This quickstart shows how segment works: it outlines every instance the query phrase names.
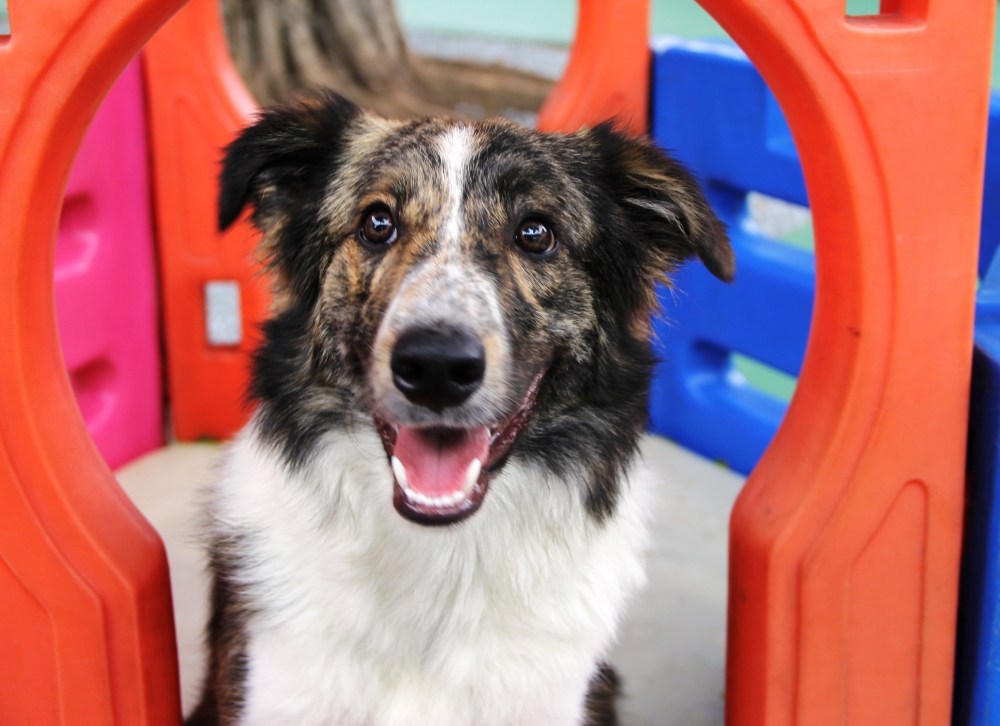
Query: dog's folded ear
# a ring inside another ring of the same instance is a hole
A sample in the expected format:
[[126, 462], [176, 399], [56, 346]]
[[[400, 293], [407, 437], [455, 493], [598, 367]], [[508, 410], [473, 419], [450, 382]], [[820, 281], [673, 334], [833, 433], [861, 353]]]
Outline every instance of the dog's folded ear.
[[613, 130], [609, 123], [597, 126], [589, 132], [604, 162], [603, 166], [615, 201], [623, 207], [640, 235], [654, 245], [668, 266], [693, 256], [700, 258], [710, 272], [726, 282], [732, 281], [735, 270], [735, 258], [724, 227], [711, 208], [697, 182], [687, 170], [648, 140], [625, 136]]
[[332, 92], [327, 91], [294, 103], [263, 110], [254, 124], [244, 129], [236, 139], [225, 148], [220, 181], [218, 229], [222, 232], [237, 220], [248, 203], [253, 207], [253, 221], [257, 227], [266, 232], [277, 223], [299, 195], [316, 188], [317, 175], [329, 172], [333, 156], [338, 153], [343, 132], [362, 111], [350, 101]]

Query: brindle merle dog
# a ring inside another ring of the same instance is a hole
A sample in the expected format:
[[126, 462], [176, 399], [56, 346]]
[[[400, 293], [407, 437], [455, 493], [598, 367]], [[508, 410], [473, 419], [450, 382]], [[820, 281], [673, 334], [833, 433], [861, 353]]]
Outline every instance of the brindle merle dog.
[[441, 118], [400, 122], [383, 120], [330, 93], [266, 111], [227, 148], [221, 180], [220, 227], [229, 227], [248, 205], [278, 283], [276, 308], [254, 362], [251, 396], [260, 406], [231, 448], [209, 501], [210, 560], [214, 577], [209, 666], [202, 701], [187, 724], [454, 726], [613, 724], [617, 677], [604, 662], [626, 603], [644, 584], [647, 493], [627, 478], [646, 418], [651, 369], [650, 319], [657, 309], [656, 285], [683, 260], [696, 256], [719, 278], [730, 280], [735, 260], [723, 229], [689, 174], [647, 140], [624, 137], [605, 124], [569, 135], [539, 133], [498, 119], [473, 123]]

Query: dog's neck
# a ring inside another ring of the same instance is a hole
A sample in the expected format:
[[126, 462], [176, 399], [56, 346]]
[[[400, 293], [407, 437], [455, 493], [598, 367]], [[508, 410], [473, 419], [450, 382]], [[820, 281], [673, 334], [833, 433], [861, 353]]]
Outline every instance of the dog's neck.
[[[515, 459], [502, 471], [482, 509], [463, 523], [442, 527], [425, 527], [402, 519], [391, 505], [392, 480], [374, 427], [334, 431], [321, 437], [311, 459], [292, 470], [252, 424], [234, 444], [212, 502], [214, 539], [241, 538], [241, 559], [236, 565], [240, 596], [253, 606], [248, 622], [249, 694], [268, 692], [271, 701], [258, 707], [301, 716], [301, 724], [318, 723], [308, 713], [330, 713], [315, 701], [334, 693], [359, 712], [372, 713], [400, 699], [435, 695], [424, 704], [429, 718], [444, 703], [458, 714], [473, 709], [505, 713], [513, 708], [546, 708], [544, 703], [517, 705], [519, 686], [508, 679], [523, 671], [526, 660], [549, 664], [540, 672], [551, 673], [553, 703], [575, 702], [558, 691], [570, 683], [585, 684], [595, 659], [609, 648], [625, 601], [643, 585], [646, 491], [626, 487], [615, 516], [599, 522], [587, 512], [581, 485]], [[510, 722], [554, 722], [541, 711]], [[537, 701], [538, 684], [524, 683], [524, 701]], [[406, 689], [398, 684], [415, 679]]]

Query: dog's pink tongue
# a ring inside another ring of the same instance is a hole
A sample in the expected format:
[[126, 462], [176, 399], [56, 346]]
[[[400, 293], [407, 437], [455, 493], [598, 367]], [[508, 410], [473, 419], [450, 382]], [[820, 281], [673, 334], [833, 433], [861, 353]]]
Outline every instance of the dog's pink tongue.
[[473, 429], [421, 429], [400, 425], [392, 454], [398, 458], [405, 468], [408, 485], [411, 490], [430, 496], [449, 495], [462, 490], [471, 464], [478, 458], [480, 465], [485, 464], [489, 449], [489, 432], [486, 426]]

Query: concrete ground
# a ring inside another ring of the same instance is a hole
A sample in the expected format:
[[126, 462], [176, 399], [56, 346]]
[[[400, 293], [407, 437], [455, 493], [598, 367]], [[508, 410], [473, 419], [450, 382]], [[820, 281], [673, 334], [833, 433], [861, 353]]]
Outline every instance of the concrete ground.
[[[723, 722], [723, 679], [725, 624], [727, 530], [729, 512], [743, 478], [658, 437], [648, 436], [642, 444], [643, 461], [637, 475], [654, 479], [658, 492], [654, 544], [648, 562], [649, 588], [632, 609], [612, 658], [624, 680], [626, 696], [621, 706], [622, 726], [720, 726]], [[198, 491], [210, 481], [221, 452], [219, 445], [175, 445], [151, 453], [116, 472], [123, 487], [164, 538], [170, 561], [185, 713], [194, 705], [203, 669], [202, 633], [207, 616], [208, 580], [198, 539]]]

